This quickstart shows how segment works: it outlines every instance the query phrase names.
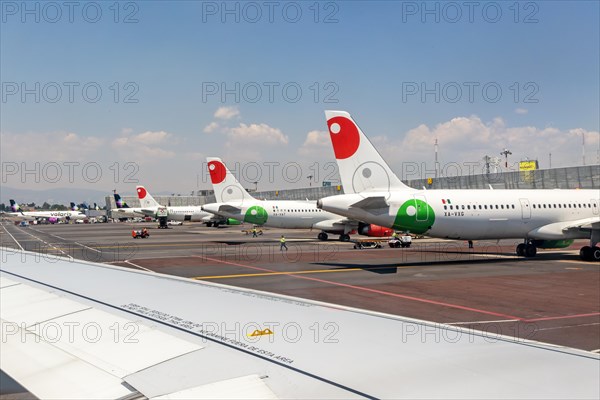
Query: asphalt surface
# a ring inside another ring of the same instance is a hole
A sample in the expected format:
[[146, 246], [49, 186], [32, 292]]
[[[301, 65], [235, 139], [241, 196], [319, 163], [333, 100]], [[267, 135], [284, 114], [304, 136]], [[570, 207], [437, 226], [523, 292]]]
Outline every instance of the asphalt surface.
[[[585, 242], [575, 243], [570, 249], [540, 250], [536, 259], [523, 259], [513, 255], [517, 241], [475, 242], [475, 249], [468, 249], [466, 242], [431, 239], [414, 239], [410, 249], [390, 249], [384, 241], [382, 248], [357, 250], [349, 243], [316, 241], [317, 231], [265, 229], [256, 239], [242, 232], [243, 226], [208, 228], [200, 224], [188, 224], [164, 230], [151, 223], [65, 224], [19, 227], [5, 222], [0, 229], [0, 243], [10, 251], [29, 250], [39, 252], [41, 257], [69, 257], [273, 292], [470, 328], [487, 332], [491, 340], [499, 334], [598, 352], [600, 348], [600, 263], [579, 261], [578, 250]], [[151, 235], [145, 239], [132, 239], [130, 230], [148, 227]], [[287, 238], [288, 251], [280, 251], [279, 239], [282, 234]], [[353, 239], [368, 239], [354, 234]]]

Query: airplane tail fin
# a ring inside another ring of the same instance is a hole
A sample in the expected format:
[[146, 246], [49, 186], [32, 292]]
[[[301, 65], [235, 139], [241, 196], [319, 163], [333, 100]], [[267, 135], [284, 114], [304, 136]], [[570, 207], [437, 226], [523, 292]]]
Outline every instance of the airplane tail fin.
[[71, 211], [78, 211], [79, 209], [79, 208], [74, 202], [70, 202], [70, 205]]
[[358, 193], [366, 191], [414, 190], [400, 181], [379, 153], [354, 121], [347, 111], [325, 111], [329, 132], [345, 193]]
[[14, 202], [16, 201], [12, 199], [9, 200], [11, 209], [14, 212], [20, 212], [21, 210], [21, 209], [18, 203]]
[[208, 168], [210, 174], [211, 180], [215, 194], [216, 201], [219, 203], [234, 201], [255, 200], [246, 190], [224, 164], [220, 158], [209, 157], [207, 158]]
[[130, 208], [127, 204], [127, 203], [123, 201], [120, 195], [116, 193], [114, 193], [114, 197], [117, 208], [117, 209], [124, 208]]
[[142, 208], [150, 208], [159, 207], [161, 206], [152, 196], [145, 188], [144, 186], [136, 186], [136, 188], [139, 200]]

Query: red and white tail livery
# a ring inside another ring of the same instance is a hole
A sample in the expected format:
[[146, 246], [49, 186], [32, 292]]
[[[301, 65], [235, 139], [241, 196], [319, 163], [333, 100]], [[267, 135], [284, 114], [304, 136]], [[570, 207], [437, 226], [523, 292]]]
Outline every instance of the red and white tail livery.
[[369, 191], [387, 192], [391, 190], [415, 190], [402, 183], [389, 167], [378, 152], [351, 117], [349, 113], [342, 111], [325, 111], [327, 123], [335, 155], [339, 168], [339, 172], [345, 193], [357, 193]]
[[218, 203], [232, 202], [257, 201], [243, 187], [231, 172], [227, 168], [220, 158], [212, 157], [207, 158], [209, 172], [214, 190], [216, 201]]

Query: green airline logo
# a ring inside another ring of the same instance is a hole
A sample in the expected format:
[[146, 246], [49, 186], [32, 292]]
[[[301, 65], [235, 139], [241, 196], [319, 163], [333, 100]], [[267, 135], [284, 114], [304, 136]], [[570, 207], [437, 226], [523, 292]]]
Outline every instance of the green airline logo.
[[424, 201], [419, 199], [411, 199], [402, 204], [397, 213], [393, 226], [394, 229], [398, 230], [407, 231], [420, 234], [425, 232], [433, 226], [435, 219], [435, 215], [431, 206]]
[[268, 218], [267, 211], [263, 207], [259, 206], [251, 206], [246, 212], [244, 218], [244, 222], [253, 223], [251, 224], [261, 225], [265, 224]]

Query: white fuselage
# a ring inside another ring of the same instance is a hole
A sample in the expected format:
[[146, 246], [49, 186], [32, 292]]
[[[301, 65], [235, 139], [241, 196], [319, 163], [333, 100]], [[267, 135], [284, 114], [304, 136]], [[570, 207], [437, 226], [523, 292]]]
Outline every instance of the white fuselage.
[[40, 218], [45, 219], [49, 219], [54, 218], [59, 219], [86, 219], [87, 217], [85, 214], [79, 211], [25, 211], [23, 212], [12, 212], [6, 214], [8, 217], [31, 221], [32, 220]]
[[349, 231], [343, 217], [317, 208], [315, 201], [297, 201], [289, 200], [271, 201], [267, 200], [263, 201], [256, 200], [250, 201], [205, 204], [202, 209], [221, 216], [259, 225], [270, 227], [290, 229], [318, 229], [332, 233], [345, 233]]
[[142, 208], [118, 208], [111, 211], [114, 213], [119, 213], [117, 214], [112, 214], [118, 218], [126, 218], [143, 217], [146, 215], [142, 212]]
[[124, 210], [131, 210], [130, 213], [138, 214], [155, 218], [159, 208], [166, 208], [168, 214], [167, 218], [170, 220], [179, 221], [204, 222], [213, 219], [214, 215], [208, 212], [202, 210], [201, 206], [177, 206], [161, 207], [155, 206], [157, 207], [135, 208], [126, 208], [119, 209], [119, 211], [128, 212]]
[[[325, 210], [366, 222], [416, 233], [424, 233], [433, 237], [456, 239], [499, 239], [508, 238], [557, 239], [590, 238], [589, 231], [571, 231], [567, 234], [561, 234], [561, 229], [552, 230], [550, 225], [589, 218], [593, 220], [600, 219], [599, 212], [600, 192], [596, 190], [442, 190], [414, 191], [406, 190], [387, 192], [367, 192], [327, 197], [319, 200], [319, 205]], [[378, 204], [364, 206], [366, 197], [382, 199]], [[361, 201], [363, 205], [351, 206]]]
[[200, 206], [192, 206], [188, 207], [182, 206], [174, 206], [172, 207], [167, 207], [168, 215], [168, 219], [176, 221], [181, 221], [202, 222], [214, 215], [202, 210]]

